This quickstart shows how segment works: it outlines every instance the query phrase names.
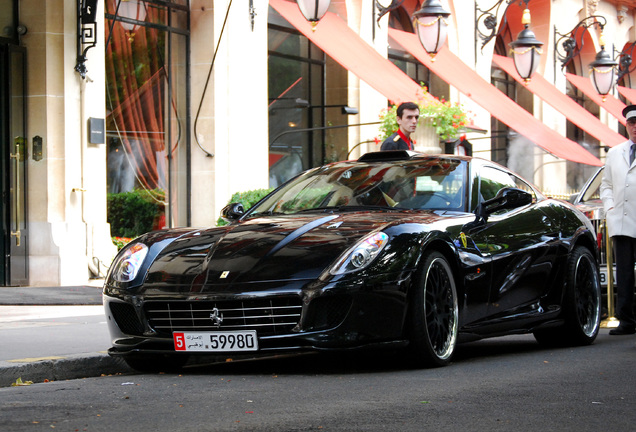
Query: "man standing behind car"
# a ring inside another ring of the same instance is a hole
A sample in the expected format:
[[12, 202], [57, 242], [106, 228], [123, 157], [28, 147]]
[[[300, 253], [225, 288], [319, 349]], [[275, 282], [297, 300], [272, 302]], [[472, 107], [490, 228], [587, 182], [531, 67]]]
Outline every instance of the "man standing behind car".
[[614, 250], [616, 261], [617, 294], [616, 315], [620, 322], [617, 328], [610, 330], [610, 335], [626, 335], [636, 333], [636, 322], [634, 314], [634, 271], [636, 251], [636, 166], [634, 162], [636, 154], [636, 105], [628, 105], [622, 113], [626, 120], [626, 129], [630, 140], [611, 148], [607, 154], [600, 192], [606, 214], [607, 228], [614, 245]]
[[414, 142], [410, 139], [411, 134], [415, 132], [419, 118], [419, 109], [418, 105], [412, 102], [404, 102], [397, 107], [396, 114], [396, 120], [399, 127], [397, 131], [384, 140], [381, 146], [381, 150], [414, 150]]

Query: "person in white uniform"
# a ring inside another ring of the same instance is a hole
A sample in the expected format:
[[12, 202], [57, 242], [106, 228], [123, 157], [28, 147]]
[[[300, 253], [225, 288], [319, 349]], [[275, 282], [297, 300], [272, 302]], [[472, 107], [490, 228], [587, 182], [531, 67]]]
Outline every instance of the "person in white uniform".
[[610, 330], [610, 335], [628, 335], [636, 333], [636, 323], [634, 311], [634, 294], [635, 284], [634, 271], [636, 251], [636, 165], [634, 161], [636, 154], [636, 105], [629, 105], [622, 112], [626, 120], [626, 127], [629, 140], [610, 149], [607, 154], [600, 192], [606, 214], [607, 228], [614, 245], [614, 255], [616, 259], [616, 277], [617, 287], [616, 318], [620, 321], [618, 327]]

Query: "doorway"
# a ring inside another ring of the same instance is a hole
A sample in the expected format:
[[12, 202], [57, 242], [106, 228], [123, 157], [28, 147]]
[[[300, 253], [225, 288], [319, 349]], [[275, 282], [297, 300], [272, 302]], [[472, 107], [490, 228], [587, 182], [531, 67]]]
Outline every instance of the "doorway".
[[0, 286], [22, 286], [28, 284], [28, 236], [26, 216], [27, 166], [26, 113], [26, 82], [25, 49], [14, 45], [0, 45], [0, 183], [1, 187], [0, 216], [2, 227], [2, 236], [0, 243]]

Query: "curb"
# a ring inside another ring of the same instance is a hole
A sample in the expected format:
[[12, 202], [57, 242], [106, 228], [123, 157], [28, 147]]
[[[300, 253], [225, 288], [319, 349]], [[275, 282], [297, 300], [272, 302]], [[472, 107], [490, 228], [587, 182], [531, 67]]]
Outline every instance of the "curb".
[[135, 372], [124, 363], [122, 359], [112, 357], [107, 354], [95, 353], [93, 354], [85, 354], [71, 355], [59, 358], [20, 363], [13, 363], [5, 361], [0, 361], [0, 388], [9, 387], [20, 378], [24, 381], [31, 381], [36, 384], [47, 381], [55, 381], [95, 377], [120, 373], [130, 373]]

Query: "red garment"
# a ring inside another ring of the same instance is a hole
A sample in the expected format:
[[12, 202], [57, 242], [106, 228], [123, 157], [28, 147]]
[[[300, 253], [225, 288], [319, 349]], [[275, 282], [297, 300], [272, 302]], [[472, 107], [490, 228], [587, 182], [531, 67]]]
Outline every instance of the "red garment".
[[408, 150], [413, 150], [414, 146], [413, 145], [413, 141], [409, 139], [411, 138], [406, 137], [400, 129], [398, 129], [397, 133], [408, 145]]

